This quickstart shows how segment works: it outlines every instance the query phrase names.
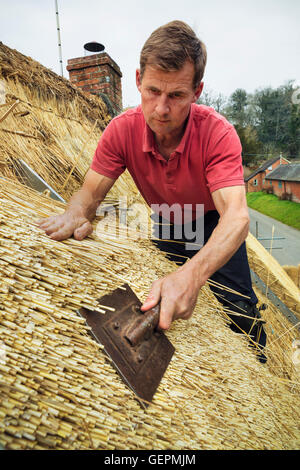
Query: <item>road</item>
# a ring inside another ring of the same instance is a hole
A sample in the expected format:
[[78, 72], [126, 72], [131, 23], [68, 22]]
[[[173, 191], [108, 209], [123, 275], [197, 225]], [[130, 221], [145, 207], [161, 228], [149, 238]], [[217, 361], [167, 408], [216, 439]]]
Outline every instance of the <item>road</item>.
[[[250, 232], [259, 239], [260, 238], [272, 238], [272, 228], [274, 225], [274, 237], [272, 247], [272, 256], [282, 265], [297, 266], [300, 262], [300, 231], [290, 227], [280, 222], [253, 209], [249, 208], [250, 220]], [[259, 240], [265, 248], [271, 248], [271, 240]], [[276, 240], [276, 237], [282, 237], [285, 239]]]

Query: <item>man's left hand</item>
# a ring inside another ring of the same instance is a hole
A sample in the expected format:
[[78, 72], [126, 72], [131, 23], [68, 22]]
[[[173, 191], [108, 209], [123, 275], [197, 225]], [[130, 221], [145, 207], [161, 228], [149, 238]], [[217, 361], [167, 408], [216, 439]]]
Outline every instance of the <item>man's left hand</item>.
[[187, 262], [185, 265], [174, 272], [154, 282], [153, 283], [148, 296], [141, 308], [142, 311], [146, 311], [154, 307], [160, 302], [160, 318], [158, 327], [165, 330], [169, 328], [172, 322], [177, 319], [187, 319], [191, 317], [196, 304], [199, 291], [202, 285], [199, 281], [198, 276], [194, 269]]

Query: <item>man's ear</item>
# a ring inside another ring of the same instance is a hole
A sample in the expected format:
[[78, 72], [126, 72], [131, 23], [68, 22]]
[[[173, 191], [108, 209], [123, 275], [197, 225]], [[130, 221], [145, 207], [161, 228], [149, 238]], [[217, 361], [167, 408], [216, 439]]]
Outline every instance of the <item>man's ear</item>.
[[141, 80], [140, 69], [136, 69], [136, 85], [139, 91], [141, 91]]
[[194, 98], [194, 102], [196, 102], [200, 96], [203, 90], [204, 84], [204, 82], [200, 82], [200, 83], [196, 89], [194, 94], [195, 100]]

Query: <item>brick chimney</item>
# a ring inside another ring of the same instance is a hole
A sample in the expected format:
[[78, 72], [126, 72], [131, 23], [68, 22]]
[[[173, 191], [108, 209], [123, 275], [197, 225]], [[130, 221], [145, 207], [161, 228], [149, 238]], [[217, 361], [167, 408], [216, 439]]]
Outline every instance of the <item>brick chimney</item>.
[[[122, 95], [121, 80], [122, 74], [120, 68], [112, 58], [105, 52], [98, 53], [68, 60], [67, 70], [68, 70], [71, 83], [80, 88], [85, 92], [97, 95], [101, 97], [107, 106], [110, 113], [114, 116], [122, 112]], [[104, 46], [95, 42], [89, 43], [84, 46], [87, 51], [103, 50]]]

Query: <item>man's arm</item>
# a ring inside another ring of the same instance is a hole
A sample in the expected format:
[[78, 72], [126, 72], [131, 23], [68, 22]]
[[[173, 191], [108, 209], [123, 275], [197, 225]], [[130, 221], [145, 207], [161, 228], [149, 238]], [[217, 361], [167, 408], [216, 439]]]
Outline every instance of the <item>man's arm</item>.
[[73, 235], [76, 240], [81, 240], [93, 232], [91, 223], [95, 216], [97, 208], [113, 185], [115, 180], [99, 174], [90, 169], [87, 173], [81, 189], [74, 194], [67, 205], [65, 212], [62, 214], [39, 220], [38, 223], [39, 227], [44, 230], [49, 237], [55, 240], [65, 240]]
[[142, 307], [143, 312], [152, 308], [161, 300], [159, 328], [168, 329], [172, 321], [178, 318], [187, 319], [192, 315], [200, 289], [215, 272], [227, 263], [246, 238], [249, 230], [249, 217], [244, 186], [224, 187], [211, 194], [216, 208], [220, 215], [218, 224], [212, 233], [208, 241], [197, 254], [176, 271], [165, 277], [154, 282], [148, 297]]

